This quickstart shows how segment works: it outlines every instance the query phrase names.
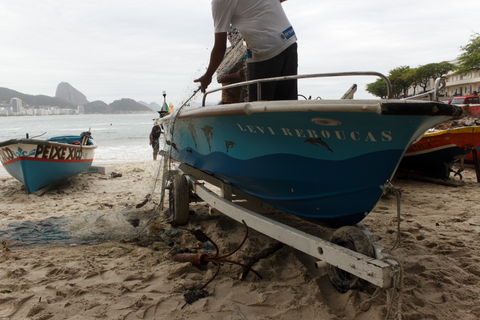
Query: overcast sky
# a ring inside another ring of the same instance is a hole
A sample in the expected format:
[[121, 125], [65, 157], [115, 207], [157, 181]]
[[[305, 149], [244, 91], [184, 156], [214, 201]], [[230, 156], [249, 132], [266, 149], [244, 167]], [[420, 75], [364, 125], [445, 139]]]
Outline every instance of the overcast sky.
[[[163, 102], [162, 92], [167, 91], [167, 102], [178, 104], [188, 97], [197, 86], [192, 82], [205, 72], [213, 42], [213, 25], [210, 0], [23, 0], [0, 0], [0, 86], [28, 94], [54, 96], [59, 82], [67, 82], [84, 94], [89, 101], [102, 100], [108, 104], [123, 97], [146, 102]], [[299, 74], [357, 71], [376, 71], [386, 74], [395, 67], [406, 65], [413, 67], [429, 63], [453, 60], [461, 53], [460, 46], [466, 45], [473, 34], [480, 31], [480, 0], [449, 1], [417, 0], [390, 1], [380, 0], [288, 0], [282, 4], [298, 36]], [[376, 81], [375, 77], [353, 77], [299, 81], [299, 93], [307, 96], [337, 99], [355, 82], [359, 88], [355, 98], [375, 98], [364, 90], [365, 84]], [[212, 83], [208, 89], [218, 87], [218, 83]]]

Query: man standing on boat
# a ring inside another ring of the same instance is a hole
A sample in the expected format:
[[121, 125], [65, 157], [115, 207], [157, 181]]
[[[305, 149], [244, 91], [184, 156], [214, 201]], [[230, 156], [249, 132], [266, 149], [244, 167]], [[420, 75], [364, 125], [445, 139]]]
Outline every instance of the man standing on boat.
[[[209, 65], [205, 74], [194, 82], [200, 82], [204, 93], [212, 80], [212, 76], [222, 61], [225, 54], [227, 43], [227, 34], [231, 24], [240, 31], [247, 44], [247, 80], [251, 80], [292, 75], [296, 75], [298, 66], [296, 35], [281, 5], [285, 0], [212, 0], [212, 12], [215, 30], [215, 38]], [[262, 100], [297, 100], [298, 93], [296, 80], [289, 80], [285, 81], [262, 83]], [[257, 101], [257, 84], [249, 85], [249, 101]]]
[[151, 147], [152, 145], [153, 151], [153, 160], [156, 161], [159, 150], [159, 139], [161, 134], [163, 133], [161, 128], [158, 122], [158, 120], [155, 120], [154, 125], [151, 132], [149, 136], [150, 142]]

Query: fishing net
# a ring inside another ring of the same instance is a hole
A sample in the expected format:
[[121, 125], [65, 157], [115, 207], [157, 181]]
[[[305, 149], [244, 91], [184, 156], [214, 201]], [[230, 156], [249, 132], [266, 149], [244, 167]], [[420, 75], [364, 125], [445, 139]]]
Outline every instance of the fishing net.
[[[156, 158], [159, 160], [137, 164], [128, 164], [125, 169], [120, 172], [112, 172], [111, 176], [93, 175], [82, 175], [65, 180], [45, 193], [43, 197], [51, 200], [51, 204], [57, 199], [64, 198], [63, 202], [70, 201], [71, 203], [61, 205], [61, 208], [74, 206], [76, 192], [85, 201], [92, 201], [90, 205], [78, 206], [80, 212], [74, 216], [64, 217], [51, 217], [41, 221], [12, 221], [0, 228], [0, 240], [7, 240], [11, 248], [49, 244], [68, 245], [96, 244], [108, 241], [135, 242], [159, 236], [159, 229], [169, 229], [169, 217], [164, 215], [165, 203], [168, 208], [168, 192], [166, 188], [174, 167], [169, 148], [163, 140], [161, 154]], [[110, 186], [103, 191], [96, 188], [89, 188], [89, 180]], [[132, 190], [119, 189], [123, 184], [132, 186]], [[108, 195], [102, 195], [106, 189]], [[114, 189], [111, 185], [118, 185]], [[91, 197], [88, 193], [95, 193]], [[33, 202], [39, 201], [33, 198]]]
[[[195, 84], [196, 88], [190, 88], [189, 92], [193, 92], [180, 106], [171, 112], [171, 115], [167, 123], [164, 127], [169, 129], [164, 135], [165, 139], [162, 150], [160, 150], [161, 160], [156, 175], [154, 186], [152, 190], [152, 194], [157, 194], [159, 205], [155, 208], [155, 212], [162, 212], [163, 208], [167, 186], [172, 176], [172, 172], [175, 170], [174, 165], [175, 161], [172, 157], [172, 150], [176, 147], [175, 140], [182, 140], [191, 132], [186, 128], [178, 129], [176, 125], [176, 120], [181, 109], [187, 109], [200, 99], [201, 95], [198, 94], [202, 88]], [[214, 75], [212, 82], [223, 75], [228, 74], [237, 69], [240, 63], [246, 75], [246, 46], [243, 38], [235, 28], [232, 28], [228, 34], [228, 39], [231, 44], [226, 53], [223, 61]], [[244, 95], [244, 99], [248, 100], [248, 90]]]
[[[169, 110], [170, 116], [168, 122], [162, 126], [169, 131], [161, 135], [160, 140], [159, 161], [153, 161], [146, 164], [141, 168], [135, 168], [134, 178], [143, 184], [142, 193], [143, 201], [139, 201], [137, 196], [135, 203], [130, 203], [134, 200], [127, 201], [123, 206], [112, 206], [107, 203], [98, 203], [98, 209], [76, 217], [62, 218], [49, 218], [45, 220], [33, 222], [25, 221], [9, 224], [7, 229], [0, 230], [0, 237], [5, 240], [13, 242], [21, 241], [20, 245], [43, 244], [93, 244], [108, 241], [131, 241], [150, 238], [158, 235], [160, 230], [168, 230], [171, 217], [168, 213], [168, 186], [175, 170], [175, 161], [172, 157], [172, 150], [176, 148], [174, 141], [183, 139], [185, 135], [190, 134], [188, 128], [178, 128], [176, 120], [180, 111], [197, 106], [202, 96], [198, 84], [193, 82], [185, 90], [185, 100], [178, 106]], [[217, 77], [231, 73], [233, 69], [238, 71], [238, 66], [245, 67], [246, 46], [240, 34], [232, 29], [228, 36], [231, 45], [227, 50], [224, 60], [213, 77], [212, 83], [216, 83]], [[109, 178], [114, 178], [122, 175], [114, 172]], [[243, 99], [247, 99], [249, 93], [245, 93]]]
[[[232, 27], [228, 35], [228, 40], [231, 45], [227, 50], [224, 58], [215, 75], [218, 82], [223, 83], [223, 78], [227, 75], [239, 72], [241, 68], [242, 73], [241, 74], [242, 78], [238, 78], [233, 81], [226, 81], [225, 85], [232, 84], [237, 82], [246, 81], [247, 67], [246, 61], [247, 55], [247, 48], [243, 38], [239, 32], [234, 28]], [[237, 88], [240, 93], [240, 97], [234, 96], [231, 102], [237, 102], [248, 101], [248, 86]], [[234, 91], [236, 89], [229, 89]]]

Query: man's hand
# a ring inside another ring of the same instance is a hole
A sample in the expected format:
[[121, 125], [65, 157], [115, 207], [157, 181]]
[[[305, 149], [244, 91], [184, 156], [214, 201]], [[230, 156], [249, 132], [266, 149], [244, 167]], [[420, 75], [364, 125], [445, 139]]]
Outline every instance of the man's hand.
[[211, 76], [209, 77], [206, 73], [205, 75], [193, 81], [201, 84], [201, 88], [202, 93], [206, 93], [205, 92], [207, 88], [211, 82], [212, 81], [212, 77]]

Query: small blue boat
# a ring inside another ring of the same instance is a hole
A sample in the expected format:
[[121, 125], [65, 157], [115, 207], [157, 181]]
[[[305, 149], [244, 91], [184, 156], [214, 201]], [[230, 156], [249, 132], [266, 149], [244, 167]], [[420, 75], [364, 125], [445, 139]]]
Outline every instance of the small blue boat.
[[462, 108], [437, 102], [396, 100], [303, 100], [299, 101], [264, 101], [203, 107], [187, 110], [159, 119], [167, 129], [167, 144], [172, 145], [171, 152], [172, 157], [223, 180], [281, 210], [320, 224], [337, 227], [358, 223], [372, 210], [382, 195], [384, 187], [393, 176], [406, 151], [416, 139], [428, 129], [453, 117], [460, 117], [463, 113]]
[[84, 132], [79, 136], [69, 135], [53, 137], [46, 140], [22, 138], [24, 139], [11, 139], [6, 141], [0, 142], [0, 159], [6, 171], [20, 182], [25, 185], [27, 193], [31, 194], [51, 184], [79, 174], [86, 170], [91, 166], [94, 156], [94, 152], [97, 147], [96, 143], [91, 136], [89, 132]]

